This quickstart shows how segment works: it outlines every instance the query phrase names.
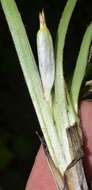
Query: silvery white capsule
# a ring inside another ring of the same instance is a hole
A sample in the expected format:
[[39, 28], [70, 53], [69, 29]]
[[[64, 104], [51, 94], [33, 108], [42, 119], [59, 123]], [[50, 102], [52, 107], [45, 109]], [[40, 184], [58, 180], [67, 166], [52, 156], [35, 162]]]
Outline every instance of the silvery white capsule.
[[54, 52], [52, 38], [50, 33], [46, 25], [45, 18], [43, 10], [42, 13], [39, 14], [40, 25], [40, 29], [37, 34], [37, 50], [38, 54], [39, 68], [40, 73], [43, 87], [45, 97], [47, 101], [49, 101], [51, 93], [51, 91], [54, 81], [55, 67], [55, 63]]

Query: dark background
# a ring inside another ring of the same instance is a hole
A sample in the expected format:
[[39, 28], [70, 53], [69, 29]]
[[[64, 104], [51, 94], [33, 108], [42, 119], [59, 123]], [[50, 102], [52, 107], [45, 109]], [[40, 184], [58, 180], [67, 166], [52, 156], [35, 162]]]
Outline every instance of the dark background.
[[[40, 140], [36, 134], [36, 132], [41, 133], [36, 115], [30, 98], [19, 63], [15, 50], [2, 9], [0, 6], [0, 186], [2, 190], [24, 190], [26, 182], [30, 172], [38, 149], [40, 144]], [[55, 42], [57, 28], [62, 11], [67, 0], [16, 0], [17, 5], [21, 14], [30, 42], [32, 48], [34, 53], [37, 61], [36, 42], [36, 34], [38, 30], [39, 26], [38, 17], [39, 12], [44, 8], [47, 24], [52, 34], [54, 42]], [[66, 78], [72, 74], [82, 38], [86, 28], [92, 20], [92, 0], [78, 0], [78, 2], [71, 21], [69, 27], [67, 35], [64, 56], [64, 70]], [[88, 73], [86, 78], [91, 79], [91, 65], [89, 65]]]

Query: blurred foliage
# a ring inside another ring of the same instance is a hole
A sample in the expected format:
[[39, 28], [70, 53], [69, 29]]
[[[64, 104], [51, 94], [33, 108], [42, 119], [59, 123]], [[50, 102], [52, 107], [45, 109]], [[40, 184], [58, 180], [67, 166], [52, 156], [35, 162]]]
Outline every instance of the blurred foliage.
[[7, 147], [2, 144], [0, 144], [0, 170], [4, 169], [6, 166], [7, 168], [7, 166], [13, 158], [13, 155]]

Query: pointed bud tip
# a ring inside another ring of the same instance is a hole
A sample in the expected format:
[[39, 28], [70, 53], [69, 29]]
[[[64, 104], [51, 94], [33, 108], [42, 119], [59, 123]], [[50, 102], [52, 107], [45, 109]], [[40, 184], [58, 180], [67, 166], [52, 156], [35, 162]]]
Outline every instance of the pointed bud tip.
[[42, 30], [45, 26], [46, 27], [45, 17], [44, 12], [44, 10], [41, 10], [43, 11], [39, 13], [39, 17], [40, 27]]

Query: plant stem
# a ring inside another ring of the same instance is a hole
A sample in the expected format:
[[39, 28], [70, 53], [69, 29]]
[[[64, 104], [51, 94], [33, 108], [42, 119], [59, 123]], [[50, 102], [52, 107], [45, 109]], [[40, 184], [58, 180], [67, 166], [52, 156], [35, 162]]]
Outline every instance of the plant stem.
[[61, 152], [62, 151], [61, 147], [56, 131], [54, 123], [52, 114], [49, 106], [46, 102], [45, 100], [43, 91], [39, 74], [35, 61], [31, 48], [25, 29], [23, 24], [21, 16], [17, 8], [16, 4], [14, 0], [2, 0], [0, 1], [10, 30], [15, 46], [18, 56], [20, 63], [26, 82], [29, 91], [30, 97], [31, 97], [37, 114], [41, 128], [45, 138], [48, 148], [54, 163], [58, 169], [60, 169], [61, 172], [63, 172], [66, 167], [66, 164]]
[[68, 138], [70, 150], [72, 158], [74, 158], [72, 162], [68, 167], [65, 172], [65, 175], [63, 176], [61, 175], [55, 166], [49, 155], [49, 154], [46, 153], [47, 158], [52, 172], [54, 177], [55, 177], [56, 184], [57, 186], [57, 190], [88, 190], [88, 188], [84, 172], [82, 161], [83, 154], [82, 145], [83, 144], [80, 137], [81, 135], [79, 134], [80, 132], [77, 125], [74, 126], [69, 128], [68, 127], [67, 132]]

